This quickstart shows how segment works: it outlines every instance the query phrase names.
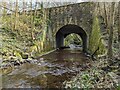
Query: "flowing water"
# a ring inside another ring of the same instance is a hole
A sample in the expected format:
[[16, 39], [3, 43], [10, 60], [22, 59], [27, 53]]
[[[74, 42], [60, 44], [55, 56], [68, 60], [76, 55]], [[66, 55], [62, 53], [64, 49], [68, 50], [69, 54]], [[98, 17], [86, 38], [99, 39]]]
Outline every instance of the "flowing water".
[[38, 60], [34, 61], [34, 63], [26, 63], [16, 67], [13, 69], [11, 69], [7, 70], [7, 73], [2, 75], [2, 87], [5, 88], [58, 88], [63, 87], [63, 82], [67, 80], [69, 80], [78, 73], [82, 70], [86, 69], [88, 66], [87, 64], [91, 61], [79, 50], [72, 50], [66, 49], [64, 50], [58, 50], [53, 52], [46, 55], [41, 56]]

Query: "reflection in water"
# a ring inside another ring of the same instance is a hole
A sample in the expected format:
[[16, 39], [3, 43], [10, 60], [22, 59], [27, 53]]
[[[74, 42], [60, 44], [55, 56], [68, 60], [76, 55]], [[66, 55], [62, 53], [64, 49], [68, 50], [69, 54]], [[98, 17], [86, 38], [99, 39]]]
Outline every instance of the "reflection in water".
[[90, 61], [85, 57], [85, 55], [78, 50], [72, 50], [65, 49], [67, 50], [61, 50], [55, 51], [47, 55], [42, 56], [37, 62], [38, 63], [31, 63], [33, 64], [27, 63], [15, 68], [14, 70], [6, 75], [3, 75], [3, 80], [2, 78], [3, 83], [2, 83], [4, 88], [13, 88], [11, 87], [18, 88], [51, 88], [58, 88], [62, 87], [62, 83], [66, 80], [70, 80], [71, 77], [76, 75], [76, 74], [82, 70], [82, 66], [84, 66], [85, 68], [86, 63]]

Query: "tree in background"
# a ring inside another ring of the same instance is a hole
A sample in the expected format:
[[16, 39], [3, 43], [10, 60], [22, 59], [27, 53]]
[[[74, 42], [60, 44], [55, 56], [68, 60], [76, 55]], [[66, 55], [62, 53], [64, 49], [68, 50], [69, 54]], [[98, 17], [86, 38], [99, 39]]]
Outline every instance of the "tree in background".
[[110, 18], [108, 22], [109, 22], [108, 25], [109, 30], [109, 34], [108, 47], [108, 58], [112, 59], [113, 55], [112, 45], [113, 41], [113, 32], [114, 18], [114, 12], [115, 2], [112, 2], [111, 5], [110, 14]]
[[104, 14], [105, 24], [107, 28], [108, 22], [108, 17], [106, 7], [106, 3], [104, 1]]
[[119, 0], [118, 7], [118, 41], [120, 44], [120, 2]]

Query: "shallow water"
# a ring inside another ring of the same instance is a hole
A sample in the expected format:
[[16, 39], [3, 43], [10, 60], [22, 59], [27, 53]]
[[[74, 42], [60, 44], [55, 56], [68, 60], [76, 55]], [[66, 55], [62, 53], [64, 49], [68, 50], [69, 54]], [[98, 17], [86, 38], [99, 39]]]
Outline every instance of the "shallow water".
[[88, 58], [79, 50], [72, 50], [67, 49], [63, 50], [58, 50], [43, 56], [39, 58], [36, 62], [37, 63], [26, 63], [16, 67], [13, 69], [6, 70], [7, 73], [2, 75], [2, 87], [5, 88], [59, 88], [63, 86], [63, 82], [66, 80], [69, 80], [78, 73], [82, 70], [86, 69], [87, 68], [87, 64], [90, 62]]

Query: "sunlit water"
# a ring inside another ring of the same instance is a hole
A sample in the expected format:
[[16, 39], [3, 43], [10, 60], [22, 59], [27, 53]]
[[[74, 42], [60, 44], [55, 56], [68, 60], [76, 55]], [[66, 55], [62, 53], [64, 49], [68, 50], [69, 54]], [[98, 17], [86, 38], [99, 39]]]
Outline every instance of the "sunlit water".
[[36, 62], [37, 63], [27, 63], [23, 64], [20, 66], [18, 66], [11, 70], [11, 69], [6, 71], [9, 73], [2, 75], [2, 87], [5, 88], [58, 88], [63, 87], [63, 83], [65, 80], [69, 80], [78, 73], [86, 68], [87, 68], [87, 63], [91, 62], [89, 60], [81, 51], [77, 50], [71, 50], [67, 49], [65, 50], [61, 50], [55, 51], [49, 54], [43, 56], [39, 58]]

